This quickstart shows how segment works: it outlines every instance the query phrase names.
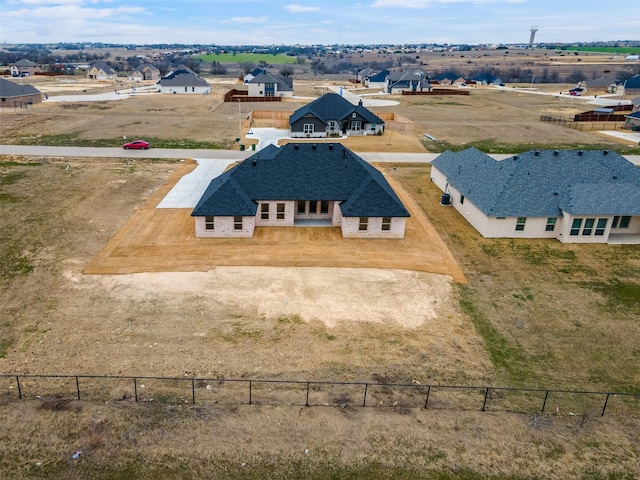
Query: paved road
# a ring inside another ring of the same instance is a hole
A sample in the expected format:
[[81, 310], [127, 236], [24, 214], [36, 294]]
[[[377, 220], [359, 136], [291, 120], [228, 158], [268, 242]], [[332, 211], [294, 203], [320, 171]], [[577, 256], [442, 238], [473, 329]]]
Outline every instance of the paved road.
[[[256, 152], [249, 150], [242, 151], [236, 150], [179, 149], [126, 150], [116, 147], [62, 147], [34, 146], [0, 145], [0, 155], [46, 156], [69, 157], [133, 158], [204, 159], [241, 160]], [[357, 154], [368, 162], [422, 162], [427, 163], [432, 161], [439, 154], [422, 153], [362, 152]], [[640, 155], [624, 156], [634, 164], [640, 166]], [[502, 159], [511, 156], [506, 154], [495, 154], [493, 158]]]

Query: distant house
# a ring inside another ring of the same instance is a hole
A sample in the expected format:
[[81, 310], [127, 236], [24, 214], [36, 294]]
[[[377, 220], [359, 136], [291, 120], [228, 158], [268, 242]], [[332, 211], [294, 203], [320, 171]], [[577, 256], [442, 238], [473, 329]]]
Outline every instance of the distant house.
[[273, 74], [264, 70], [261, 72], [254, 76], [248, 83], [248, 97], [293, 97], [293, 79], [279, 74]]
[[27, 59], [22, 59], [10, 66], [10, 72], [13, 77], [17, 77], [31, 75], [42, 71], [40, 67], [35, 63]]
[[144, 63], [139, 65], [136, 69], [131, 72], [128, 77], [129, 81], [140, 82], [146, 81], [150, 81], [157, 82], [161, 77], [159, 69], [153, 65]]
[[357, 79], [356, 77], [357, 82], [362, 83], [364, 86], [365, 81], [370, 77], [380, 72], [378, 71], [368, 67], [361, 70], [357, 73]]
[[210, 94], [210, 86], [208, 82], [200, 77], [189, 69], [180, 67], [165, 77], [161, 78], [157, 84], [160, 93], [181, 94]]
[[425, 89], [429, 90], [431, 88], [426, 75], [422, 70], [406, 70], [402, 72], [390, 72], [385, 79], [384, 90], [387, 93], [393, 94], [400, 93], [403, 91], [422, 91]]
[[380, 172], [354, 153], [338, 144], [289, 143], [281, 147], [270, 145], [219, 176], [213, 179], [191, 214], [195, 219], [195, 233], [197, 237], [223, 237], [252, 238], [256, 227], [303, 226], [311, 222], [317, 226], [340, 227], [343, 238], [404, 238], [406, 220], [410, 214]]
[[112, 81], [117, 79], [117, 72], [111, 67], [103, 61], [97, 61], [91, 65], [87, 73], [87, 78], [91, 80], [104, 81]]
[[354, 105], [343, 97], [334, 93], [328, 93], [295, 111], [289, 118], [291, 137], [298, 138], [306, 137], [315, 138], [348, 135], [372, 135], [381, 134], [384, 130], [384, 121], [360, 104]]
[[636, 74], [636, 75], [627, 80], [623, 83], [624, 87], [624, 95], [633, 95], [640, 94], [640, 74]]
[[[470, 80], [477, 84], [486, 85], [499, 85], [503, 83], [501, 79], [487, 72], [485, 72], [480, 74], [473, 76]], [[463, 83], [465, 82], [460, 82]]]
[[446, 151], [432, 162], [431, 181], [443, 191], [442, 204], [453, 206], [484, 238], [553, 238], [566, 243], [640, 243], [640, 169], [615, 152], [607, 151], [549, 150], [531, 151], [499, 161], [474, 148], [456, 153]]
[[5, 107], [23, 107], [42, 102], [42, 93], [30, 84], [20, 85], [6, 79], [0, 79], [0, 107], [4, 108]]
[[254, 78], [258, 75], [264, 72], [266, 70], [263, 68], [255, 68], [255, 69], [248, 73], [244, 75], [243, 80], [244, 84], [247, 84]]
[[586, 87], [592, 92], [614, 93], [614, 95], [617, 91], [617, 87], [618, 83], [613, 75], [604, 75], [584, 82]]
[[625, 123], [622, 128], [629, 129], [636, 131], [640, 131], [640, 110], [625, 116]]
[[447, 72], [437, 76], [436, 79], [437, 82], [442, 85], [461, 85], [462, 83], [466, 83], [466, 79], [460, 76], [454, 72]]
[[383, 89], [385, 85], [386, 79], [390, 72], [387, 70], [383, 70], [383, 71], [373, 74], [367, 77], [363, 81], [363, 86], [373, 89]]

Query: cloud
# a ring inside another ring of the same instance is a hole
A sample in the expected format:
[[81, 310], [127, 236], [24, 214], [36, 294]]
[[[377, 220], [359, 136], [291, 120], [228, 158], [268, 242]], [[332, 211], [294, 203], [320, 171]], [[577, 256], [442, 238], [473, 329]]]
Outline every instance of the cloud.
[[306, 13], [320, 11], [321, 9], [320, 7], [306, 6], [299, 5], [295, 5], [291, 4], [293, 5], [288, 5], [284, 8], [291, 13]]
[[265, 23], [269, 20], [267, 16], [263, 16], [261, 17], [233, 17], [223, 23], [229, 23], [250, 24], [260, 24]]
[[441, 5], [459, 4], [464, 3], [479, 5], [485, 5], [503, 3], [511, 4], [520, 3], [525, 3], [527, 0], [376, 0], [370, 5], [374, 8], [398, 8], [421, 9], [426, 8], [430, 6]]

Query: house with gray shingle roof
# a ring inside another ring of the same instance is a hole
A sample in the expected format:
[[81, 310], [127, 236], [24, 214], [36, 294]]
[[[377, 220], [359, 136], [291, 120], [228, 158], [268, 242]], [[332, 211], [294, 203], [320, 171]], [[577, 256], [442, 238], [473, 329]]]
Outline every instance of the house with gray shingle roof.
[[611, 151], [548, 150], [530, 151], [499, 161], [474, 148], [455, 153], [448, 150], [432, 161], [431, 181], [443, 191], [442, 205], [451, 205], [485, 238], [553, 238], [566, 243], [640, 243], [640, 169], [620, 155]]
[[43, 70], [35, 63], [27, 59], [21, 59], [10, 66], [10, 71], [12, 76], [17, 77], [21, 76], [32, 75]]
[[92, 80], [103, 81], [111, 81], [117, 79], [117, 72], [111, 67], [103, 61], [97, 61], [92, 64], [87, 73], [87, 78]]
[[185, 67], [175, 70], [165, 77], [161, 78], [157, 84], [158, 90], [160, 93], [183, 94], [210, 94], [210, 87], [209, 83], [190, 70]]
[[412, 69], [399, 72], [390, 72], [385, 79], [384, 91], [391, 94], [402, 93], [402, 91], [423, 91], [423, 89], [431, 90], [431, 87], [426, 75], [422, 70], [417, 70]]
[[251, 238], [256, 227], [290, 226], [304, 226], [312, 223], [317, 226], [339, 227], [344, 238], [403, 238], [406, 220], [410, 214], [381, 173], [357, 155], [338, 144], [290, 143], [280, 147], [271, 145], [253, 155], [218, 177], [213, 179], [191, 214], [195, 219], [196, 237], [230, 237]]
[[284, 77], [283, 75], [270, 73], [265, 70], [263, 70], [248, 81], [248, 97], [293, 97], [293, 79], [289, 77]]
[[160, 70], [152, 64], [142, 63], [134, 70], [128, 75], [128, 80], [137, 82], [150, 81], [157, 82], [161, 77]]
[[328, 93], [295, 111], [289, 118], [291, 137], [298, 138], [308, 137], [313, 138], [328, 137], [346, 135], [379, 135], [384, 131], [384, 121], [360, 104], [355, 105], [337, 93]]
[[625, 123], [622, 128], [629, 129], [636, 131], [640, 131], [640, 110], [625, 116]]
[[4, 108], [9, 107], [13, 108], [18, 107], [26, 107], [33, 104], [42, 102], [42, 96], [41, 92], [31, 85], [26, 84], [22, 85], [17, 84], [9, 80], [0, 78], [0, 107]]

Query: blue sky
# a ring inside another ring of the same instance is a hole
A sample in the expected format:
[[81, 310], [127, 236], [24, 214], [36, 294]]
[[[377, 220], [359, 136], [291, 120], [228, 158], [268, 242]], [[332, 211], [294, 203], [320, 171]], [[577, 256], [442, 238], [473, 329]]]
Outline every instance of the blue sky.
[[255, 44], [262, 45], [283, 44], [462, 43], [528, 43], [530, 26], [538, 24], [537, 42], [558, 42], [628, 40], [640, 40], [640, 1], [609, 2], [605, 0], [368, 0], [357, 1], [339, 0], [306, 1], [256, 0], [130, 0], [0, 0], [0, 41], [10, 43], [85, 42], [126, 43], [194, 43], [228, 45]]

